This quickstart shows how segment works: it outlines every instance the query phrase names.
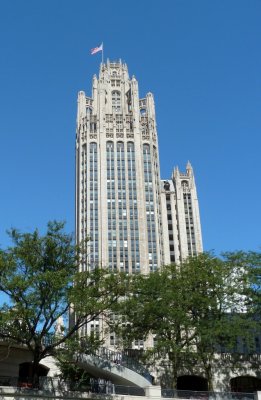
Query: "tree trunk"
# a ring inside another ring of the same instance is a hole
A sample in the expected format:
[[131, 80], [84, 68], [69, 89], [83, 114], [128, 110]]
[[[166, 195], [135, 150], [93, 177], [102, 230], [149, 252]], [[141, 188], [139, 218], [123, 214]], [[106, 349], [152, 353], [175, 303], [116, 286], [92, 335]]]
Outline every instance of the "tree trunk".
[[179, 362], [179, 357], [176, 355], [172, 355], [174, 354], [170, 352], [169, 354], [168, 352], [168, 356], [170, 363], [172, 371], [172, 377], [171, 388], [173, 389], [177, 389], [178, 372]]
[[173, 375], [172, 386], [173, 389], [177, 389], [177, 385], [178, 375], [177, 370], [175, 365], [172, 366], [173, 371]]
[[205, 367], [206, 377], [208, 381], [208, 391], [213, 391], [213, 380], [211, 364], [208, 363]]
[[36, 348], [33, 355], [34, 356], [32, 366], [32, 384], [33, 388], [39, 388], [39, 373], [40, 355], [40, 351]]

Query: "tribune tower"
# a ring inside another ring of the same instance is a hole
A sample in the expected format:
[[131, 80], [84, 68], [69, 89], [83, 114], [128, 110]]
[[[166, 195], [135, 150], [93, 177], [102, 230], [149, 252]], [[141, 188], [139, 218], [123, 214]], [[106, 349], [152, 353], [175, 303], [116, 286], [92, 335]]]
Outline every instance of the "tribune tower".
[[88, 237], [86, 262], [80, 267], [84, 269], [98, 265], [130, 273], [148, 273], [167, 263], [180, 261], [190, 255], [194, 255], [202, 251], [201, 230], [196, 189], [192, 167], [188, 162], [186, 173], [180, 173], [176, 167], [170, 180], [160, 180], [160, 171], [154, 99], [150, 92], [143, 98], [139, 97], [138, 83], [134, 76], [130, 78], [128, 72], [127, 65], [121, 62], [109, 62], [101, 64], [99, 77], [93, 76], [92, 97], [87, 97], [83, 91], [79, 92], [78, 99], [76, 146], [76, 238], [78, 242]]

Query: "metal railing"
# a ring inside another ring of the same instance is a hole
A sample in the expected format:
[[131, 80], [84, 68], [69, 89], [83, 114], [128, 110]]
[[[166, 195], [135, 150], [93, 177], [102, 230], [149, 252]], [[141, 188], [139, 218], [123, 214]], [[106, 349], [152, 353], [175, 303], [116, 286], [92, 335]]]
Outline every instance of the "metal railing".
[[0, 376], [0, 386], [13, 387], [28, 389], [32, 389], [33, 387], [33, 379], [29, 377], [16, 377], [4, 376]]
[[225, 392], [217, 392], [195, 391], [185, 390], [171, 389], [161, 389], [161, 396], [164, 398], [184, 399], [188, 399], [221, 400], [255, 400], [255, 393]]
[[62, 392], [75, 391], [90, 393], [94, 393], [108, 395], [122, 395], [141, 396], [145, 396], [145, 392], [143, 388], [133, 386], [113, 385], [110, 381], [106, 381], [98, 379], [91, 378], [90, 382], [65, 381], [61, 379], [57, 378], [49, 377], [40, 377], [39, 384], [37, 388], [33, 387], [31, 378], [11, 377], [4, 376], [0, 376], [0, 386], [18, 388], [22, 390], [37, 390], [39, 389], [45, 392], [49, 392], [62, 391]]
[[148, 370], [139, 362], [135, 359], [127, 356], [125, 352], [116, 352], [104, 347], [101, 347], [91, 354], [102, 359], [104, 359], [116, 364], [116, 365], [125, 367], [141, 375], [151, 383], [152, 383], [153, 379]]
[[[58, 378], [46, 377], [40, 377], [39, 386], [38, 388], [33, 388], [32, 381], [30, 378], [0, 376], [0, 386], [13, 387], [23, 390], [34, 390], [40, 389], [47, 392], [64, 391], [76, 391], [90, 393], [95, 393], [103, 395], [120, 395], [141, 396], [145, 396], [145, 392], [143, 388], [132, 386], [115, 385], [108, 381], [101, 380], [92, 378], [88, 383], [86, 382], [64, 381]], [[161, 398], [178, 399], [190, 399], [213, 400], [255, 400], [255, 393], [223, 392], [216, 392], [196, 391], [172, 389], [161, 389]]]
[[141, 396], [145, 396], [145, 391], [143, 388], [132, 386], [115, 385], [107, 382], [107, 383], [103, 384], [99, 383], [95, 383], [90, 386], [90, 392], [95, 393], [111, 395], [115, 394], [118, 395], [122, 395]]
[[131, 386], [127, 386], [115, 385], [115, 389], [114, 393], [118, 395], [124, 395], [141, 396], [145, 396], [145, 392], [143, 388]]
[[0, 386], [11, 386], [18, 387], [19, 379], [18, 377], [12, 377], [4, 376], [0, 376]]

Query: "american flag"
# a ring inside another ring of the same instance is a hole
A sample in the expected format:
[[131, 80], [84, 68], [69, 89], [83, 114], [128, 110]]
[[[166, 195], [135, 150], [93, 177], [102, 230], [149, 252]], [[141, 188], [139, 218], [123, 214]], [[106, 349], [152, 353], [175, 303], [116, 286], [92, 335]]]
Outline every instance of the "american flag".
[[103, 42], [101, 45], [92, 49], [91, 50], [91, 55], [95, 54], [100, 51], [103, 51]]

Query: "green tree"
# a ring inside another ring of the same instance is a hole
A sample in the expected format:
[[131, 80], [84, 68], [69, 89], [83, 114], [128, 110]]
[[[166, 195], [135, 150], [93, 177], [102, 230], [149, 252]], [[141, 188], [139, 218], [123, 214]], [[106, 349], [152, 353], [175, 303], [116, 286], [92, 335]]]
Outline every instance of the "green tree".
[[[126, 300], [119, 303], [114, 307], [114, 311], [119, 314], [116, 326], [112, 327], [122, 338], [124, 347], [130, 347], [134, 340], [144, 340], [150, 335], [154, 335], [154, 346], [147, 350], [143, 355], [143, 361], [149, 365], [151, 363], [162, 361], [165, 367], [171, 367], [173, 374], [173, 388], [176, 384], [178, 371], [185, 353], [187, 352], [189, 343], [193, 334], [191, 330], [191, 322], [187, 312], [188, 308], [186, 302], [188, 298], [184, 289], [184, 285], [180, 278], [180, 270], [178, 266], [174, 264], [145, 276], [143, 275], [136, 275], [132, 277], [129, 296]], [[165, 364], [168, 359], [168, 365]]]
[[[21, 233], [14, 229], [9, 232], [14, 245], [5, 250], [0, 250], [0, 291], [9, 297], [9, 302], [2, 304], [0, 311], [0, 338], [12, 344], [18, 344], [26, 346], [33, 355], [33, 384], [38, 385], [38, 374], [40, 361], [48, 355], [54, 355], [64, 342], [76, 334], [83, 325], [93, 320], [112, 306], [123, 293], [125, 286], [125, 276], [120, 274], [110, 274], [107, 270], [99, 268], [78, 272], [78, 268], [86, 259], [86, 244], [75, 246], [72, 235], [64, 232], [64, 223], [56, 222], [49, 222], [46, 234], [41, 236], [37, 229], [32, 233]], [[69, 311], [73, 304], [73, 317], [70, 325], [65, 327], [62, 335], [54, 335], [55, 327], [60, 317], [64, 316], [67, 320]]]
[[247, 276], [249, 284], [246, 289], [245, 293], [246, 299], [247, 312], [255, 319], [258, 324], [261, 323], [261, 252], [252, 252], [246, 253], [242, 252], [238, 254], [240, 255], [241, 259], [244, 264], [247, 271]]
[[90, 381], [91, 375], [86, 371], [80, 367], [78, 361], [82, 353], [87, 353], [94, 350], [100, 346], [101, 342], [96, 336], [88, 337], [88, 341], [81, 341], [78, 337], [74, 335], [66, 340], [66, 347], [60, 347], [56, 352], [56, 364], [60, 371], [60, 377], [64, 380], [69, 382], [72, 390], [76, 388], [81, 388], [83, 384], [86, 387], [90, 386]]
[[245, 290], [248, 284], [246, 265], [238, 253], [227, 253], [220, 258], [207, 254], [202, 254], [196, 257], [190, 258], [182, 263], [180, 271], [182, 281], [187, 282], [187, 295], [189, 299], [187, 313], [191, 322], [191, 328], [194, 334], [192, 352], [191, 356], [199, 367], [203, 369], [209, 384], [209, 389], [212, 390], [212, 371], [213, 365], [222, 365], [222, 359], [216, 354], [219, 352], [231, 352], [236, 347], [237, 339], [241, 336], [250, 336], [251, 328], [251, 322], [245, 313], [246, 305]]
[[185, 368], [195, 373], [196, 368], [203, 369], [208, 380], [210, 390], [212, 386], [212, 365], [216, 354], [221, 348], [232, 349], [238, 336], [245, 336], [251, 327], [245, 313], [246, 301], [245, 292], [249, 285], [246, 259], [237, 253], [226, 254], [221, 259], [210, 254], [204, 253], [196, 257], [189, 258], [180, 264], [172, 264], [146, 276], [133, 276], [130, 293], [126, 300], [116, 304], [115, 311], [122, 316], [118, 321], [117, 325], [110, 328], [117, 331], [122, 337], [125, 346], [129, 346], [136, 339], [146, 339], [150, 335], [154, 335], [154, 346], [145, 352], [144, 356], [153, 363], [161, 361], [166, 365], [166, 360], [172, 371], [172, 387], [176, 387], [178, 374]]

